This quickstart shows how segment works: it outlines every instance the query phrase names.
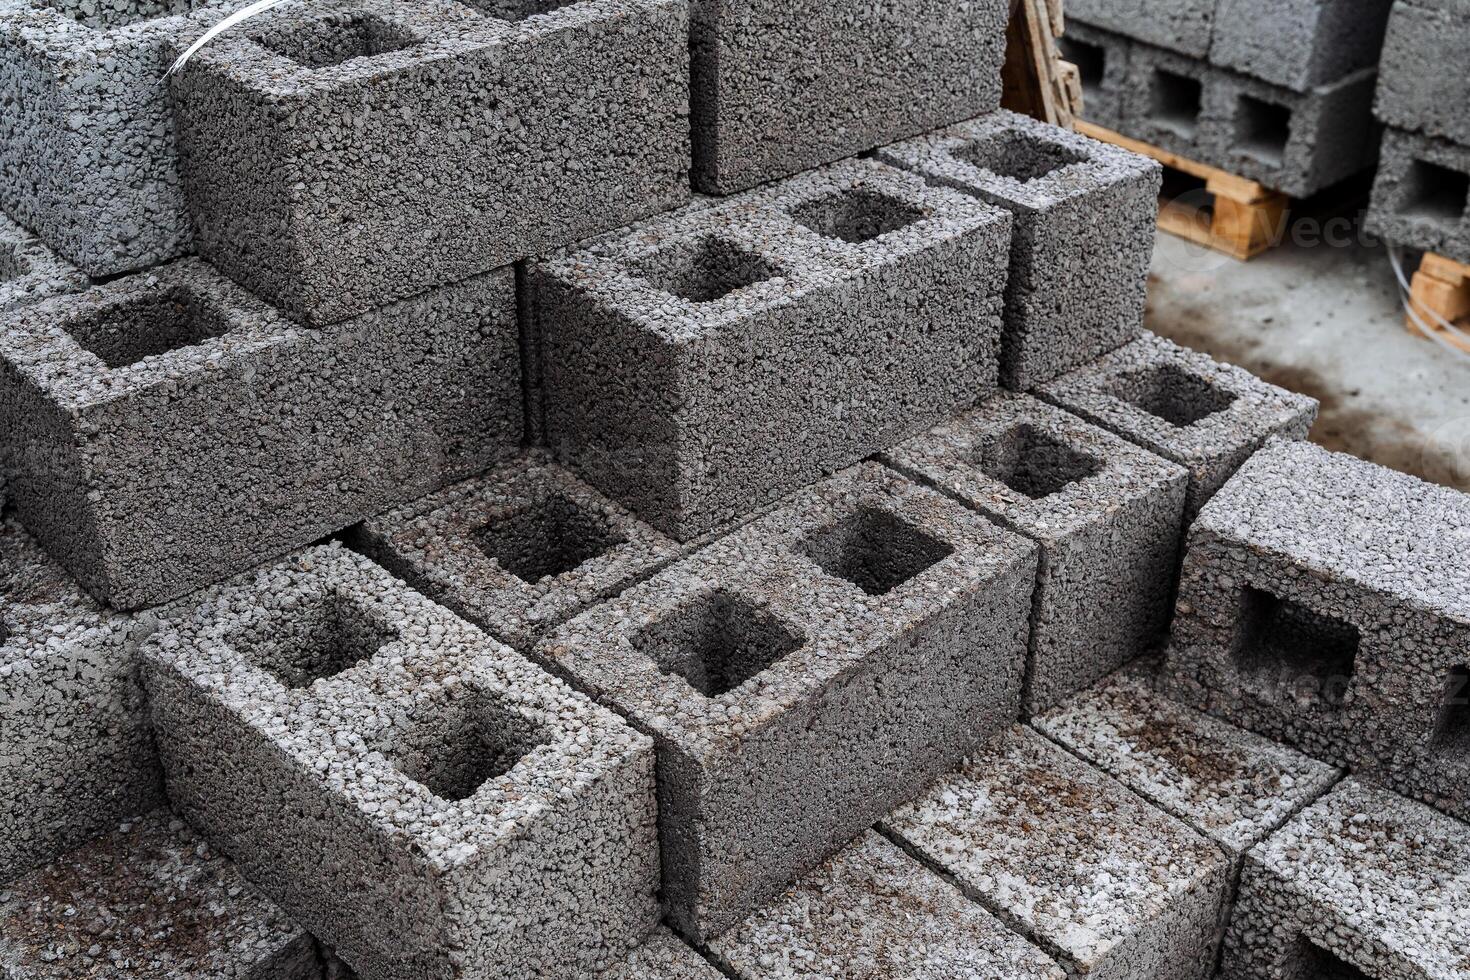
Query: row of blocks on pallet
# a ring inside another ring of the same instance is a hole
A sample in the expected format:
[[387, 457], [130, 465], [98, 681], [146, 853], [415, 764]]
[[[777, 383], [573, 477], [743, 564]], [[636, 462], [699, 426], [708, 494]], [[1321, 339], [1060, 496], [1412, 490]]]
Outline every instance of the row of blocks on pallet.
[[88, 273], [97, 277], [148, 267], [197, 249], [229, 274], [293, 314], [322, 323], [558, 247], [688, 201], [691, 181], [703, 192], [731, 193], [998, 108], [1008, 5], [1001, 0], [954, 4], [923, 0], [854, 9], [821, 5], [797, 13], [772, 0], [733, 9], [714, 0], [441, 0], [429, 3], [364, 0], [339, 11], [295, 1], [256, 15], [206, 44], [177, 75], [164, 77], [174, 55], [240, 4], [227, 0], [120, 0], [6, 0], [0, 7], [0, 205]]
[[546, 445], [601, 490], [678, 540], [690, 541], [974, 404], [998, 388], [1032, 389], [1127, 343], [1141, 332], [1159, 167], [1150, 161], [1016, 115], [999, 113], [880, 151], [885, 161], [844, 162], [725, 200], [708, 199], [542, 261], [485, 273], [322, 328], [305, 328], [195, 258], [40, 302], [20, 302], [78, 285], [40, 262], [15, 280], [0, 347], [0, 405], [21, 423], [3, 437], [21, 519], [94, 594], [122, 609], [167, 601], [494, 465], [528, 442]]

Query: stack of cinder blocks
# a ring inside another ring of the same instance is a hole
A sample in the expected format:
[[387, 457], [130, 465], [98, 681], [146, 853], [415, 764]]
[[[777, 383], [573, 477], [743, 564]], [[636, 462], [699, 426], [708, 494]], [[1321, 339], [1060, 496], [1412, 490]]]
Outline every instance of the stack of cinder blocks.
[[1063, 53], [1080, 68], [1088, 120], [1166, 151], [1242, 176], [1294, 197], [1306, 197], [1373, 166], [1376, 153], [1372, 107], [1375, 73], [1391, 0], [1187, 0], [1161, 5], [1129, 0], [1071, 0]]

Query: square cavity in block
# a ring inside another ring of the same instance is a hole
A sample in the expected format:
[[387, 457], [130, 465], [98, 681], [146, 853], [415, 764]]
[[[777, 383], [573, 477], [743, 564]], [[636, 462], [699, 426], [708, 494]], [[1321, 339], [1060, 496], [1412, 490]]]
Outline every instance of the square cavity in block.
[[978, 141], [957, 149], [953, 154], [965, 162], [1000, 176], [1026, 183], [1043, 178], [1069, 165], [1085, 162], [1087, 158], [1083, 155], [1026, 132], [1008, 131], [994, 138]]
[[422, 43], [420, 38], [403, 28], [377, 16], [365, 13], [347, 13], [328, 16], [294, 27], [291, 31], [257, 36], [254, 40], [271, 51], [312, 70], [339, 65], [354, 59], [374, 57], [414, 47]]
[[695, 241], [683, 243], [657, 251], [637, 264], [636, 272], [660, 290], [694, 303], [712, 302], [739, 290], [770, 279], [779, 274], [777, 269], [763, 258], [727, 240], [714, 236], [706, 236]]
[[347, 596], [326, 592], [294, 607], [287, 616], [281, 609], [262, 622], [230, 637], [252, 661], [292, 689], [308, 688], [317, 680], [331, 678], [374, 656], [381, 648], [398, 638], [396, 631], [386, 624], [379, 622], [364, 608]]
[[1152, 78], [1151, 105], [1151, 115], [1154, 120], [1168, 126], [1184, 137], [1191, 138], [1196, 131], [1202, 107], [1203, 86], [1200, 80], [1160, 69], [1155, 71]]
[[1283, 164], [1291, 133], [1292, 111], [1289, 107], [1269, 102], [1247, 95], [1242, 95], [1238, 102], [1235, 135], [1237, 148], [1272, 166], [1279, 166]]
[[524, 716], [513, 711], [485, 692], [477, 691], [470, 696], [457, 698], [451, 703], [433, 703], [422, 709], [387, 753], [399, 771], [445, 801], [458, 802], [473, 797], [480, 788], [511, 771], [524, 757], [550, 741], [548, 734]]
[[1305, 980], [1374, 980], [1355, 965], [1346, 962], [1331, 952], [1302, 937], [1300, 941], [1302, 969], [1298, 975]]
[[1204, 379], [1173, 364], [1166, 364], [1123, 376], [1114, 394], [1138, 408], [1179, 428], [1186, 428], [1230, 407], [1237, 400], [1234, 394], [1214, 386]]
[[831, 195], [801, 204], [793, 210], [793, 216], [799, 223], [825, 237], [834, 238], [853, 244], [860, 244], [901, 229], [924, 219], [927, 215], [920, 207], [887, 195], [864, 189], [857, 189]]
[[149, 357], [198, 344], [228, 332], [230, 325], [218, 312], [202, 302], [189, 289], [177, 288], [161, 294], [148, 294], [105, 308], [97, 313], [69, 319], [65, 329], [79, 345], [97, 356], [110, 368], [123, 368]]
[[611, 526], [603, 515], [590, 511], [564, 495], [554, 495], [536, 505], [523, 509], [478, 530], [473, 536], [477, 546], [506, 570], [524, 582], [533, 583], [566, 573], [626, 542], [626, 538]]
[[982, 448], [975, 462], [983, 472], [1016, 491], [1036, 500], [1044, 499], [1075, 483], [1095, 475], [1101, 469], [1098, 460], [1069, 446], [1027, 422], [1013, 427]]
[[1100, 90], [1105, 78], [1107, 65], [1107, 51], [1102, 45], [1089, 43], [1072, 36], [1064, 36], [1058, 40], [1063, 59], [1077, 67], [1085, 99], [1089, 94]]
[[1470, 200], [1470, 174], [1454, 170], [1423, 160], [1415, 160], [1410, 167], [1405, 183], [1403, 214], [1408, 217], [1446, 225], [1456, 225], [1465, 217]]
[[633, 647], [651, 659], [664, 674], [678, 674], [705, 697], [718, 697], [734, 689], [790, 655], [804, 644], [802, 637], [780, 619], [733, 594], [717, 591], [686, 605], [641, 631], [631, 640]]
[[1435, 746], [1439, 751], [1459, 757], [1470, 755], [1470, 665], [1461, 664], [1454, 667], [1448, 672], [1440, 714], [1435, 735]]
[[548, 14], [581, 1], [579, 0], [465, 0], [466, 5], [485, 15], [510, 22], [519, 22], [534, 16]]
[[1239, 638], [1233, 655], [1242, 669], [1256, 673], [1274, 673], [1300, 693], [1308, 680], [1319, 698], [1333, 707], [1341, 705], [1353, 673], [1361, 636], [1356, 627], [1315, 611], [1297, 602], [1281, 598], [1263, 590], [1247, 587], [1241, 597]]
[[816, 533], [804, 544], [807, 555], [828, 574], [852, 582], [872, 597], [885, 595], [944, 559], [954, 552], [950, 546], [927, 535], [888, 512], [866, 507], [837, 524]]

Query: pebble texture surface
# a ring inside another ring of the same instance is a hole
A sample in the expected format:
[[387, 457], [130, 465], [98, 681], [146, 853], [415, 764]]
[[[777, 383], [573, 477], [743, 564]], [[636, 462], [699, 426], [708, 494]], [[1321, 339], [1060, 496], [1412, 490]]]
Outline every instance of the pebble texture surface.
[[1470, 120], [1461, 109], [1470, 99], [1470, 6], [1463, 0], [1399, 0], [1393, 6], [1381, 57], [1375, 112], [1388, 126], [1434, 138], [1451, 140], [1463, 147], [1470, 146]]
[[91, 593], [115, 608], [133, 609], [164, 602], [339, 530], [366, 516], [473, 474], [517, 451], [523, 421], [512, 271], [503, 270], [419, 296], [325, 330], [305, 330], [194, 258], [0, 315], [0, 415], [18, 422], [0, 435], [15, 468], [8, 493], [24, 524]]
[[33, 235], [0, 213], [0, 313], [52, 296], [86, 288], [90, 281], [69, 263], [62, 259]]
[[597, 975], [597, 980], [721, 980], [722, 974], [666, 928], [660, 926], [655, 929], [648, 939], [631, 954], [625, 962]]
[[1470, 264], [1470, 147], [1389, 128], [1384, 137], [1380, 165], [1367, 218], [1367, 230], [1396, 245], [1437, 253], [1455, 261]]
[[876, 464], [864, 464], [799, 494], [793, 502], [568, 623], [539, 646], [537, 656], [657, 740], [664, 904], [672, 922], [683, 934], [702, 941], [731, 928], [887, 812], [953, 766], [982, 739], [1017, 718], [1036, 560], [1033, 544]]

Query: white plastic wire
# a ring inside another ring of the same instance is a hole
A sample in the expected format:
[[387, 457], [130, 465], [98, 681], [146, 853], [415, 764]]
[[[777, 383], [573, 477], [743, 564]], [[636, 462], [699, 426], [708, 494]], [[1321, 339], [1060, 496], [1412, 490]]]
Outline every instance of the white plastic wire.
[[219, 35], [248, 19], [285, 1], [283, 0], [254, 0], [256, 1], [234, 12], [210, 28], [187, 48], [174, 62], [165, 74], [165, 79], [181, 70], [190, 58], [206, 44]]
[[1445, 335], [1452, 335], [1470, 347], [1470, 334], [1456, 326], [1433, 310], [1424, 310], [1432, 322], [1427, 322], [1412, 302], [1412, 287], [1405, 270], [1400, 248], [1390, 246], [1387, 251], [1400, 288], [1402, 303], [1407, 314], [1423, 335], [1456, 354], [1465, 357], [1470, 357], [1470, 351], [1455, 345]]

